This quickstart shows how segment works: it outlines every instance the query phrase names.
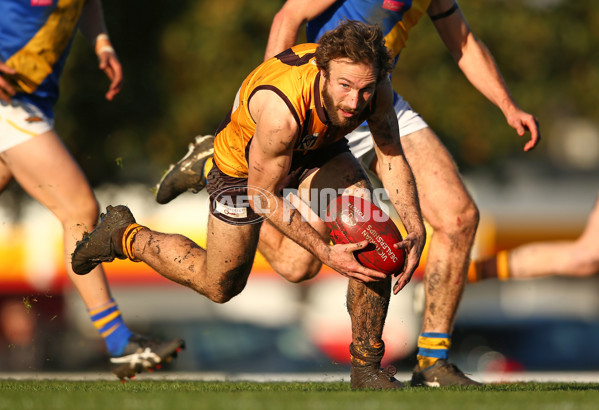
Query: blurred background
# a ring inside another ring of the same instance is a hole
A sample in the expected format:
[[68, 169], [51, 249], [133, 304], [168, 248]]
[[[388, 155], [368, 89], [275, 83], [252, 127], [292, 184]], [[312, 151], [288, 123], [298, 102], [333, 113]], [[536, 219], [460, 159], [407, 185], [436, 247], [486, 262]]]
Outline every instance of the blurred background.
[[[394, 73], [394, 86], [445, 142], [459, 166], [482, 214], [473, 256], [484, 256], [531, 241], [576, 238], [582, 231], [599, 191], [599, 8], [599, 3], [589, 0], [463, 0], [459, 3], [470, 25], [493, 54], [517, 103], [539, 119], [544, 140], [532, 153], [522, 152], [524, 141], [505, 122], [503, 115], [468, 83], [444, 47], [430, 21], [425, 17], [414, 29]], [[61, 97], [56, 109], [56, 128], [94, 186], [102, 209], [111, 204], [127, 204], [141, 223], [166, 232], [178, 232], [204, 244], [207, 208], [204, 194], [186, 194], [167, 205], [156, 205], [152, 190], [170, 164], [180, 159], [195, 135], [213, 133], [229, 109], [241, 81], [262, 59], [272, 18], [284, 2], [280, 0], [217, 2], [202, 0], [180, 0], [167, 5], [137, 1], [104, 1], [104, 11], [111, 38], [125, 70], [125, 88], [112, 103], [103, 98], [108, 84], [88, 43], [78, 34], [61, 81]], [[157, 336], [186, 338], [187, 348], [168, 369], [238, 372], [283, 372], [344, 371], [348, 370], [349, 320], [345, 306], [345, 279], [326, 269], [314, 280], [300, 285], [287, 284], [258, 256], [247, 290], [228, 304], [216, 305], [187, 289], [170, 283], [142, 264], [120, 261], [107, 266], [107, 275], [126, 322], [134, 330]], [[33, 201], [14, 183], [0, 195], [0, 371], [62, 371], [109, 370], [104, 347], [63, 270], [60, 227], [49, 212]], [[491, 370], [590, 370], [599, 368], [599, 352], [592, 348], [599, 342], [599, 278], [563, 278], [502, 282], [492, 280], [467, 286], [453, 337], [452, 359], [467, 372]], [[406, 289], [392, 299], [385, 335], [388, 361], [405, 370], [413, 366], [423, 304], [420, 282], [426, 254], [415, 278]]]

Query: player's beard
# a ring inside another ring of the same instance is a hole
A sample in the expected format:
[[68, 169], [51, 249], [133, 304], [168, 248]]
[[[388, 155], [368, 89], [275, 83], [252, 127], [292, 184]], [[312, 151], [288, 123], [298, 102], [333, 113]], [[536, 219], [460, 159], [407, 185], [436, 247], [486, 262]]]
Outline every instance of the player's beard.
[[[334, 126], [346, 129], [352, 130], [358, 127], [364, 120], [362, 114], [364, 107], [360, 110], [354, 110], [340, 104], [336, 105], [332, 97], [328, 91], [327, 82], [325, 81], [322, 92], [324, 108], [327, 113], [329, 120]], [[339, 109], [349, 113], [354, 114], [353, 116], [348, 118], [339, 116]]]

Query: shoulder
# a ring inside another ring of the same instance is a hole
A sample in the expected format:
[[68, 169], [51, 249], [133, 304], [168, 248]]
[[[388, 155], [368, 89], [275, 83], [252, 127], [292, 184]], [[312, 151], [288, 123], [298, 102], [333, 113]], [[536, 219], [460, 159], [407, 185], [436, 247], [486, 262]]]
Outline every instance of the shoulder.
[[274, 93], [285, 105], [295, 118], [298, 125], [302, 123], [307, 112], [313, 107], [315, 99], [315, 83], [319, 71], [316, 65], [314, 53], [317, 48], [317, 44], [304, 44], [287, 50], [263, 63], [260, 67], [250, 78], [251, 100], [254, 100], [258, 93], [263, 94], [262, 99], [265, 99], [263, 91], [271, 91], [268, 98], [272, 98]]
[[294, 46], [280, 53], [271, 59], [277, 61], [286, 66], [300, 67], [309, 64], [315, 65], [315, 54], [318, 44], [312, 43], [306, 43]]

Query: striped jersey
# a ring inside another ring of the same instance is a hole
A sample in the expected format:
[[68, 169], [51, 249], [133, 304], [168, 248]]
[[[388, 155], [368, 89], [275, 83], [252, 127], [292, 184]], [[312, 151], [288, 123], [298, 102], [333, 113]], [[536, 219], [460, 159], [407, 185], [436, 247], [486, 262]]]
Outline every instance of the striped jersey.
[[307, 23], [306, 30], [307, 42], [317, 42], [324, 33], [337, 27], [340, 22], [346, 19], [355, 20], [372, 25], [379, 25], [385, 35], [385, 42], [393, 57], [397, 58], [400, 52], [405, 46], [411, 29], [427, 11], [431, 0], [339, 0], [317, 17]]

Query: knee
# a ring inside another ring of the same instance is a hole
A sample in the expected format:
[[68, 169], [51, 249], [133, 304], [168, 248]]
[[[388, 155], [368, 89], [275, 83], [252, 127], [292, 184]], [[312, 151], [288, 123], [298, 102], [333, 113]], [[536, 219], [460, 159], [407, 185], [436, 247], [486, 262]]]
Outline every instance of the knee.
[[436, 232], [443, 232], [451, 238], [455, 240], [464, 240], [473, 241], [479, 223], [480, 217], [479, 209], [473, 201], [469, 198], [460, 204], [454, 212], [445, 212], [436, 226], [432, 224], [433, 230]]
[[196, 283], [190, 287], [198, 292], [208, 298], [215, 303], [222, 304], [226, 303], [242, 292], [246, 285], [251, 265], [247, 270], [243, 267], [240, 269], [243, 271], [242, 275], [237, 275], [237, 272], [228, 272], [224, 275], [209, 283], [204, 282]]
[[591, 249], [583, 248], [579, 248], [576, 252], [572, 259], [571, 267], [571, 271], [573, 276], [582, 277], [587, 277], [595, 275], [599, 273], [599, 256]]
[[322, 265], [320, 261], [314, 258], [307, 262], [306, 260], [298, 261], [281, 261], [271, 262], [271, 267], [282, 277], [288, 281], [294, 283], [299, 283], [314, 278], [319, 272]]
[[473, 201], [469, 201], [467, 207], [462, 213], [462, 220], [464, 221], [463, 225], [463, 229], [474, 235], [478, 227], [480, 220], [480, 213], [478, 208]]
[[212, 294], [206, 295], [211, 301], [215, 303], [222, 304], [226, 303], [232, 299], [237, 294], [219, 293], [214, 293], [216, 294]]
[[220, 304], [226, 303], [239, 294], [240, 294], [243, 288], [239, 289], [232, 287], [221, 287], [223, 286], [216, 287], [212, 287], [207, 290], [200, 286], [190, 286], [196, 291], [209, 299], [213, 302]]
[[100, 213], [98, 201], [94, 198], [90, 199], [83, 204], [79, 210], [78, 215], [82, 220], [89, 221], [95, 225], [98, 221], [99, 213]]
[[321, 267], [321, 263], [316, 263], [308, 266], [304, 266], [284, 271], [278, 272], [280, 275], [288, 281], [294, 283], [299, 283], [314, 278], [319, 272]]
[[85, 200], [79, 201], [75, 204], [63, 214], [62, 221], [65, 226], [70, 227], [76, 225], [80, 225], [90, 231], [94, 228], [98, 222], [99, 210], [99, 206], [97, 200], [93, 196]]

